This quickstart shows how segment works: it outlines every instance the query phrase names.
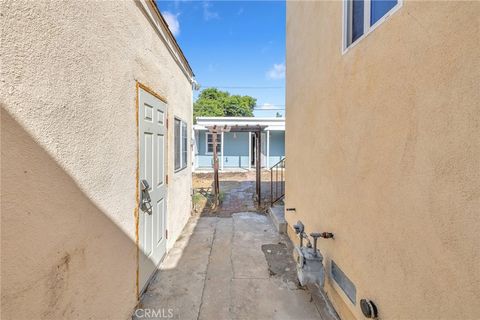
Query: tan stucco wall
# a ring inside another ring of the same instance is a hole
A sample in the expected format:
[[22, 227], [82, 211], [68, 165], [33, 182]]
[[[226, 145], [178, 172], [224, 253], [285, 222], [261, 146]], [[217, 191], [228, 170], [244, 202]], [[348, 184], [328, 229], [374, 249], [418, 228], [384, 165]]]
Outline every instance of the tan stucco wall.
[[[173, 125], [173, 116], [179, 116], [191, 125], [192, 113], [192, 92], [190, 82], [176, 63], [136, 1], [1, 1], [1, 48], [0, 103], [2, 107], [1, 124], [1, 184], [2, 188], [1, 211], [1, 319], [8, 319], [128, 319], [136, 303], [136, 274], [137, 270], [135, 216], [136, 200], [137, 141], [136, 108], [136, 80], [142, 83], [167, 99], [169, 123]], [[172, 246], [190, 214], [191, 168], [173, 174], [173, 126], [169, 126], [169, 150], [168, 247]]]
[[381, 319], [478, 319], [480, 315], [480, 104], [480, 2], [460, 2], [406, 1], [401, 9], [344, 55], [342, 55], [342, 2], [304, 1], [287, 3], [287, 79], [286, 156], [287, 160], [286, 207], [296, 207], [296, 214], [287, 210], [287, 221], [291, 225], [302, 219], [308, 231], [329, 231], [335, 233], [335, 240], [319, 240], [328, 270], [332, 258], [357, 287], [357, 303], [353, 306], [342, 291], [327, 281], [326, 289], [344, 320], [354, 317], [363, 319], [359, 304], [360, 298], [370, 298], [378, 306]]

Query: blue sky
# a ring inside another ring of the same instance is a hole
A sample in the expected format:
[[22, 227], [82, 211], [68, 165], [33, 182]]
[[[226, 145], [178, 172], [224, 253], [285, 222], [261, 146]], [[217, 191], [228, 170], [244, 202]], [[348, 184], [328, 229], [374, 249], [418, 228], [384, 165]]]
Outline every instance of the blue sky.
[[285, 1], [160, 1], [156, 0], [158, 5], [194, 71], [198, 82], [204, 88], [208, 86], [223, 87], [253, 87], [251, 88], [219, 88], [235, 94], [249, 95], [257, 98], [258, 108], [255, 112], [255, 116], [275, 116], [277, 111], [284, 115], [284, 110], [272, 110], [272, 108], [285, 108]]

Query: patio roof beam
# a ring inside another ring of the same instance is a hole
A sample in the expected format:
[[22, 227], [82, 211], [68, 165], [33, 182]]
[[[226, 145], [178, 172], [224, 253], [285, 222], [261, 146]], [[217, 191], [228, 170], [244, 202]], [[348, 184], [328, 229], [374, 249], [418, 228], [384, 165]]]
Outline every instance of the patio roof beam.
[[243, 126], [236, 125], [232, 126], [226, 125], [219, 126], [221, 125], [214, 125], [212, 126], [208, 126], [206, 127], [208, 131], [212, 133], [215, 132], [219, 133], [224, 132], [259, 132], [264, 131], [267, 127], [268, 126], [263, 126], [257, 125], [253, 126], [247, 125], [241, 125]]

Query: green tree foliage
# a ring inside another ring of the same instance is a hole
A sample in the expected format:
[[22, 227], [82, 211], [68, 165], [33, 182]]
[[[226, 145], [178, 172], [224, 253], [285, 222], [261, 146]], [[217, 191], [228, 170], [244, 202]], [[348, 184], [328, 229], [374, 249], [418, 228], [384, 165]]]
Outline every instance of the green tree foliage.
[[240, 116], [245, 116], [249, 117], [253, 116], [253, 110], [256, 103], [256, 99], [250, 96], [230, 95], [230, 93], [213, 88], [207, 88], [202, 91], [194, 105], [194, 118], [202, 116], [233, 116], [231, 117]]

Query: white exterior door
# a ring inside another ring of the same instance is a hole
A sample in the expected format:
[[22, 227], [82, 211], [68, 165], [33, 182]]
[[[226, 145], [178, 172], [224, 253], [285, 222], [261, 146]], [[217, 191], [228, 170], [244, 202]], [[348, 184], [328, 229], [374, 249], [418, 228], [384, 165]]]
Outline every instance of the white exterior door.
[[267, 153], [267, 137], [265, 132], [262, 132], [261, 135], [261, 168], [266, 167]]
[[139, 189], [140, 193], [139, 224], [139, 247], [140, 251], [139, 264], [139, 287], [143, 292], [150, 278], [166, 252], [166, 220], [167, 196], [166, 175], [167, 149], [166, 104], [162, 101], [139, 87], [138, 95], [139, 117], [139, 144], [140, 148], [139, 155]]

